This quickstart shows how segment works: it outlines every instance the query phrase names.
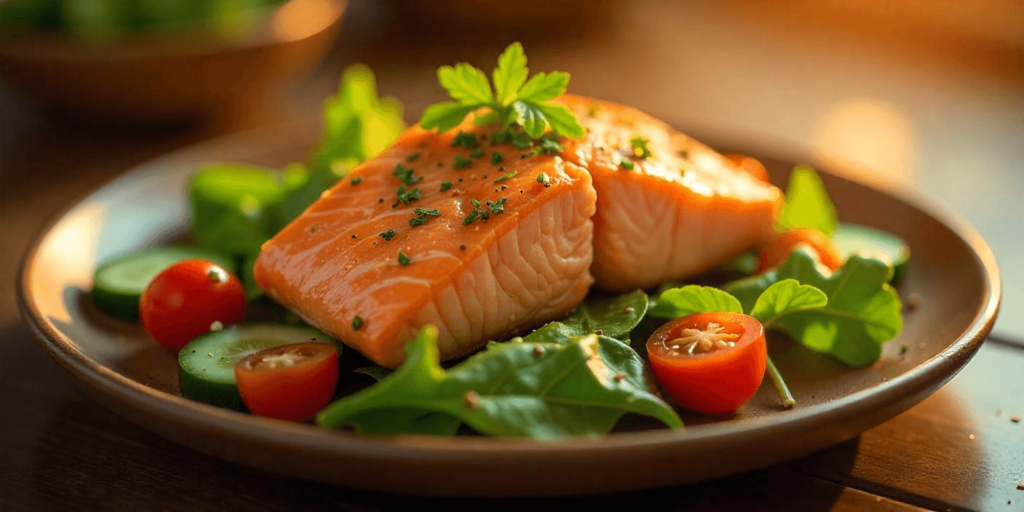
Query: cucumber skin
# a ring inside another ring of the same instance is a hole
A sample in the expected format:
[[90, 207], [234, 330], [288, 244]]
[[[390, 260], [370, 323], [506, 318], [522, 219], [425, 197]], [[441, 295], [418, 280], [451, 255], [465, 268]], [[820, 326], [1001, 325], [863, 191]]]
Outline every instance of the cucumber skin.
[[237, 270], [237, 265], [228, 257], [202, 248], [185, 246], [171, 246], [167, 247], [153, 247], [130, 253], [125, 254], [108, 259], [94, 269], [93, 276], [93, 286], [90, 294], [95, 305], [104, 312], [110, 315], [124, 320], [137, 321], [139, 317], [139, 304], [142, 292], [145, 287], [136, 294], [132, 293], [117, 292], [96, 285], [102, 272], [112, 266], [117, 265], [138, 257], [164, 250], [176, 252], [180, 252], [181, 258], [176, 261], [182, 261], [193, 257], [212, 260], [234, 274]]
[[[184, 397], [189, 399], [207, 404], [239, 411], [248, 411], [234, 382], [230, 383], [224, 383], [201, 379], [186, 370], [186, 358], [189, 350], [197, 350], [192, 344], [211, 334], [204, 334], [181, 349], [178, 354], [179, 370], [179, 390]], [[311, 335], [321, 342], [332, 344], [336, 347], [339, 358], [344, 348], [341, 343], [313, 327], [271, 323], [255, 323], [229, 327], [228, 329], [238, 329], [257, 330], [262, 328], [290, 330], [305, 335]], [[288, 344], [293, 342], [284, 342], [274, 346]], [[249, 354], [244, 354], [237, 357], [239, 359]]]

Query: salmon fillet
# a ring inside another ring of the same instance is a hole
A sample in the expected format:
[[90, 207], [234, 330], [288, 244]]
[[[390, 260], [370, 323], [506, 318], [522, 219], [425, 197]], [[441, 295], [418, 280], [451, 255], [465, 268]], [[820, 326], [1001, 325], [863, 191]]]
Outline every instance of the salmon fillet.
[[[485, 343], [566, 315], [582, 301], [594, 280], [589, 271], [593, 257], [593, 226], [596, 198], [588, 172], [556, 155], [530, 154], [507, 143], [494, 147], [482, 142], [486, 155], [473, 159], [468, 148], [452, 146], [458, 129], [439, 134], [412, 127], [381, 155], [363, 164], [321, 196], [310, 208], [264, 245], [253, 269], [256, 281], [270, 297], [380, 365], [393, 369], [405, 361], [404, 344], [426, 323], [438, 326], [440, 355], [447, 360], [469, 353]], [[498, 128], [479, 128], [466, 121], [460, 128], [485, 139]], [[473, 161], [465, 169], [453, 169], [456, 155]], [[492, 152], [501, 153], [504, 162], [492, 165]], [[397, 199], [400, 185], [409, 204]], [[546, 174], [547, 186], [537, 181], [538, 173]], [[422, 218], [421, 226], [410, 226], [410, 219]], [[395, 230], [389, 241], [380, 234]], [[441, 191], [444, 181], [452, 182], [449, 189]], [[418, 188], [418, 200], [409, 195]], [[399, 251], [409, 260], [400, 261]]]
[[[660, 121], [633, 108], [573, 95], [565, 95], [555, 100], [573, 111], [588, 133], [583, 139], [566, 142], [565, 159], [590, 171], [597, 194], [597, 210], [594, 220], [594, 262], [591, 269], [598, 287], [617, 292], [651, 288], [663, 282], [689, 277], [710, 269], [754, 245], [772, 233], [773, 215], [784, 197], [779, 189], [750, 176], [721, 155]], [[635, 136], [646, 137], [651, 154], [646, 158], [634, 158], [630, 140]], [[619, 163], [624, 160], [636, 161], [631, 171]]]

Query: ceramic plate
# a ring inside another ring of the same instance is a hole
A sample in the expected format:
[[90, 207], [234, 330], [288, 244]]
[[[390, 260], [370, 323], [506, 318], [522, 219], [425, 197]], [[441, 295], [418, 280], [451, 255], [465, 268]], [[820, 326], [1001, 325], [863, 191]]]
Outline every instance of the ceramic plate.
[[[692, 482], [755, 469], [793, 459], [847, 440], [911, 407], [936, 390], [966, 365], [990, 330], [998, 309], [1000, 288], [994, 256], [968, 225], [899, 191], [883, 190], [821, 170], [843, 221], [866, 224], [898, 234], [909, 241], [913, 256], [900, 295], [920, 297], [918, 308], [907, 312], [902, 335], [885, 346], [883, 358], [867, 368], [852, 369], [782, 338], [771, 340], [771, 353], [799, 402], [793, 410], [782, 410], [773, 386], [767, 379], [756, 396], [733, 416], [711, 418], [683, 415], [688, 426], [682, 431], [659, 429], [619, 432], [604, 437], [550, 442], [478, 437], [433, 438], [423, 437], [370, 438], [256, 417], [184, 399], [178, 394], [176, 356], [150, 341], [138, 325], [113, 320], [96, 311], [89, 297], [92, 270], [102, 259], [180, 238], [189, 224], [185, 192], [190, 173], [204, 161], [239, 161], [275, 166], [304, 159], [319, 130], [313, 121], [266, 128], [196, 146], [140, 166], [85, 197], [44, 230], [26, 256], [20, 274], [19, 295], [22, 312], [44, 348], [90, 395], [126, 418], [162, 436], [217, 457], [292, 476], [381, 491], [439, 495], [550, 495], [607, 492]], [[762, 145], [730, 140], [727, 147], [761, 158], [779, 183], [796, 161], [757, 151]]]

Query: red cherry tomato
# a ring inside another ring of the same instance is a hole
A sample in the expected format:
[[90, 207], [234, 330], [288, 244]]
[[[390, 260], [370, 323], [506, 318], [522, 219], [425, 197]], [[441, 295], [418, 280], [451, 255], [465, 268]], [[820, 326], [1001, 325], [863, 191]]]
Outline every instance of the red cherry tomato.
[[749, 400], [760, 386], [766, 369], [767, 353], [764, 330], [760, 322], [749, 316], [734, 313], [711, 312], [696, 314], [673, 320], [658, 329], [648, 340], [647, 347], [651, 368], [662, 389], [677, 402], [686, 408], [706, 414], [724, 414], [735, 410]]
[[796, 229], [777, 234], [770, 242], [763, 247], [760, 256], [760, 271], [765, 271], [777, 267], [783, 263], [794, 247], [800, 243], [809, 244], [819, 256], [821, 263], [833, 271], [839, 268], [845, 263], [845, 259], [836, 247], [833, 241], [817, 230], [811, 229]]
[[204, 260], [184, 260], [166, 269], [155, 277], [141, 295], [139, 315], [143, 327], [156, 341], [169, 348], [177, 350], [201, 334], [208, 332], [217, 321], [223, 326], [240, 322], [243, 318], [245, 303], [244, 291], [239, 279], [216, 263]]
[[339, 370], [336, 348], [328, 343], [306, 342], [268, 348], [252, 354], [238, 361], [234, 366], [237, 385], [243, 401], [252, 413], [261, 416], [291, 421], [305, 421], [322, 409], [333, 397], [338, 378]]
[[770, 177], [765, 167], [759, 160], [745, 155], [737, 154], [725, 154], [724, 156], [742, 170], [759, 180], [765, 182], [770, 182]]

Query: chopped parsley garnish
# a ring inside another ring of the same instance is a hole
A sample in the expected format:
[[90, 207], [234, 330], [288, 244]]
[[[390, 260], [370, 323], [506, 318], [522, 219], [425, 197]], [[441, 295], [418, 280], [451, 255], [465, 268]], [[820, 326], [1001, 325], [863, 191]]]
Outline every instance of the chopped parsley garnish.
[[424, 216], [437, 217], [441, 216], [441, 212], [437, 209], [415, 208], [414, 213], [418, 216]]
[[441, 192], [447, 191], [447, 190], [451, 189], [453, 185], [451, 181], [446, 180], [441, 182], [440, 189]]
[[381, 233], [378, 235], [386, 241], [390, 241], [396, 234], [396, 231], [393, 229], [389, 229]]
[[352, 324], [351, 323], [353, 331], [354, 330], [358, 330], [363, 326], [364, 322], [364, 321], [359, 315], [353, 317]]
[[460, 146], [467, 149], [472, 149], [477, 147], [480, 143], [478, 139], [474, 134], [465, 132], [460, 130], [453, 140], [451, 146], [454, 147]]
[[494, 180], [494, 183], [501, 183], [510, 179], [514, 177], [518, 174], [515, 170], [506, 174]]
[[414, 188], [410, 191], [406, 192], [406, 188], [405, 185], [400, 185], [397, 191], [397, 196], [399, 201], [403, 204], [407, 205], [416, 200], [420, 199], [420, 188]]
[[492, 165], [497, 165], [503, 162], [504, 158], [503, 157], [500, 153], [494, 152], [491, 157], [491, 161]]
[[475, 221], [480, 218], [481, 214], [480, 210], [474, 208], [463, 220], [462, 224], [467, 226], [471, 224]]
[[411, 263], [411, 259], [400, 250], [398, 253], [398, 262], [403, 266], [407, 265]]
[[549, 186], [549, 179], [547, 175], [542, 172], [537, 174], [536, 180], [537, 182], [542, 184], [545, 186]]
[[354, 186], [359, 185], [362, 181], [363, 180], [362, 177], [353, 177], [351, 180], [351, 184]]
[[420, 155], [418, 152], [416, 152], [409, 154], [406, 160], [408, 161], [406, 162], [411, 162], [416, 160], [418, 159]]
[[398, 178], [402, 182], [410, 185], [422, 180], [423, 177], [414, 178], [413, 176], [415, 172], [414, 170], [406, 167], [401, 164], [398, 164], [392, 174]]
[[507, 198], [503, 197], [495, 202], [487, 201], [487, 207], [492, 215], [501, 215], [504, 211], [504, 206], [507, 202]]
[[410, 227], [417, 227], [422, 225], [426, 223], [428, 219], [424, 216], [418, 216], [409, 220]]
[[589, 105], [588, 109], [588, 113], [589, 117], [596, 117], [596, 115], [598, 111], [598, 106], [596, 103], [592, 102]]
[[564, 146], [555, 140], [546, 138], [541, 140], [540, 152], [544, 153], [544, 154], [553, 156], [558, 154], [565, 150]]
[[550, 101], [565, 92], [570, 77], [568, 73], [560, 72], [540, 73], [527, 80], [528, 75], [527, 60], [521, 44], [517, 42], [509, 45], [499, 57], [497, 66], [493, 73], [493, 91], [484, 72], [466, 63], [440, 67], [438, 71], [439, 83], [446, 89], [453, 100], [433, 104], [424, 111], [419, 123], [425, 129], [437, 128], [441, 131], [449, 130], [459, 125], [467, 116], [481, 108], [487, 108], [491, 112], [476, 119], [478, 125], [503, 123], [506, 128], [514, 124], [522, 127], [523, 131], [531, 138], [539, 138], [549, 127], [555, 134], [570, 137], [581, 137], [586, 133], [571, 111]]
[[485, 153], [483, 149], [479, 148], [474, 148], [469, 154], [471, 158], [478, 158], [483, 157]]
[[625, 169], [630, 171], [634, 169], [634, 162], [630, 160], [623, 159], [620, 163], [620, 166]]
[[652, 155], [651, 151], [648, 146], [649, 141], [647, 138], [640, 136], [635, 136], [630, 139], [630, 145], [635, 156], [642, 159], [646, 159]]
[[469, 200], [474, 207], [479, 207], [481, 204], [480, 200], [474, 199]]
[[460, 170], [465, 168], [472, 164], [472, 160], [471, 159], [463, 157], [460, 155], [455, 155], [454, 160], [453, 168], [456, 170]]
[[689, 153], [688, 150], [682, 150], [678, 152], [680, 157], [685, 159], [689, 157]]

